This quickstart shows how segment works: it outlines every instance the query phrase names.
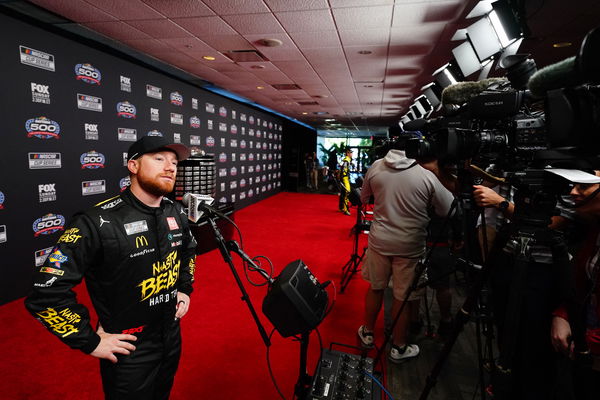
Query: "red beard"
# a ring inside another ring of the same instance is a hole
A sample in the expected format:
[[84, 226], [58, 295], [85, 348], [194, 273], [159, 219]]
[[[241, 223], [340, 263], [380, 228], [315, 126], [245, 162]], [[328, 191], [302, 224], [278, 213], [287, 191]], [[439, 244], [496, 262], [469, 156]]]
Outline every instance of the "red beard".
[[173, 176], [173, 180], [169, 181], [161, 179], [161, 174], [157, 175], [154, 177], [147, 176], [142, 173], [138, 173], [137, 178], [138, 183], [141, 188], [147, 192], [153, 195], [158, 196], [163, 196], [172, 192], [174, 187], [175, 181]]

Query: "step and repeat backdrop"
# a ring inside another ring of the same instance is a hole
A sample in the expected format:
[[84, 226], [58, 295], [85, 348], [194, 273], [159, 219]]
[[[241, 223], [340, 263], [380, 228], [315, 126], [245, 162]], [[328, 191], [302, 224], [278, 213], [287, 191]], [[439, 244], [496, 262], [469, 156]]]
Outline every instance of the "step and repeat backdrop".
[[0, 304], [26, 295], [30, 287], [31, 273], [39, 268], [75, 212], [89, 207], [124, 190], [130, 184], [125, 164], [127, 149], [134, 141], [146, 135], [159, 135], [214, 155], [216, 164], [216, 202], [232, 202], [239, 209], [279, 192], [282, 178], [282, 121], [277, 117], [237, 103], [97, 49], [0, 14], [0, 79], [2, 83], [0, 95], [0, 233]]

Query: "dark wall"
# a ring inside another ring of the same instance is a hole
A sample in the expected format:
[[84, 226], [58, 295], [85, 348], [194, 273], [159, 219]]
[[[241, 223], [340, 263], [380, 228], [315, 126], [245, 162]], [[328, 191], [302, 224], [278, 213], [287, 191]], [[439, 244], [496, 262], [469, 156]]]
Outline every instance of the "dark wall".
[[305, 154], [316, 151], [317, 141], [316, 131], [294, 123], [284, 120], [283, 123], [283, 129], [286, 134], [283, 137], [283, 163], [282, 167], [283, 183], [284, 190], [293, 191], [297, 191], [299, 187], [305, 186], [306, 179], [306, 175], [304, 163]]
[[0, 13], [0, 78], [2, 82], [0, 99], [0, 252], [2, 275], [0, 282], [0, 304], [25, 295], [30, 287], [30, 277], [61, 234], [72, 215], [120, 192], [129, 183], [124, 157], [131, 142], [148, 134], [160, 134], [168, 138], [215, 154], [217, 169], [216, 201], [235, 202], [235, 208], [239, 209], [281, 191], [283, 138], [286, 134], [281, 118], [222, 97], [104, 51], [89, 43], [83, 43]]

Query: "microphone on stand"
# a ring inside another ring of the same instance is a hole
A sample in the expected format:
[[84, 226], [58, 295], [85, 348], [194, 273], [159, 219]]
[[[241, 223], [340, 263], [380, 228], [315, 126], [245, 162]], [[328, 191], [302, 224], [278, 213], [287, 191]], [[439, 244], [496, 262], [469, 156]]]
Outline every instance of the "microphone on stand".
[[205, 212], [212, 213], [217, 213], [211, 206], [214, 202], [214, 198], [210, 196], [206, 195], [189, 193], [185, 193], [182, 199], [182, 203], [187, 207], [188, 213], [188, 218], [191, 222], [195, 223], [203, 216]]

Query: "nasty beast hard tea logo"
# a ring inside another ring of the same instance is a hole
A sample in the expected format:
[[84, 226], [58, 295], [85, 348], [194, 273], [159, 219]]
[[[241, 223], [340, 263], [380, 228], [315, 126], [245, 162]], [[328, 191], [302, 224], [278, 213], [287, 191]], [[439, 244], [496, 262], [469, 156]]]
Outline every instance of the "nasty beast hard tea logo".
[[39, 237], [41, 235], [48, 235], [60, 231], [64, 230], [65, 219], [62, 215], [58, 214], [49, 213], [35, 220], [32, 225], [35, 237]]
[[43, 116], [32, 119], [27, 120], [25, 126], [27, 133], [28, 138], [35, 137], [41, 139], [49, 139], [53, 138], [57, 139], [61, 137], [59, 136], [60, 130], [60, 125], [55, 121], [49, 119]]
[[104, 168], [105, 162], [105, 156], [101, 153], [97, 152], [93, 150], [92, 151], [81, 154], [80, 158], [80, 162], [82, 166], [82, 169], [93, 169]]
[[75, 67], [76, 80], [77, 79], [89, 84], [100, 85], [101, 79], [101, 74], [99, 70], [88, 63], [84, 64], [77, 64]]
[[130, 118], [135, 119], [136, 117], [136, 107], [132, 104], [127, 101], [123, 102], [121, 102], [117, 103], [117, 115], [124, 118]]

